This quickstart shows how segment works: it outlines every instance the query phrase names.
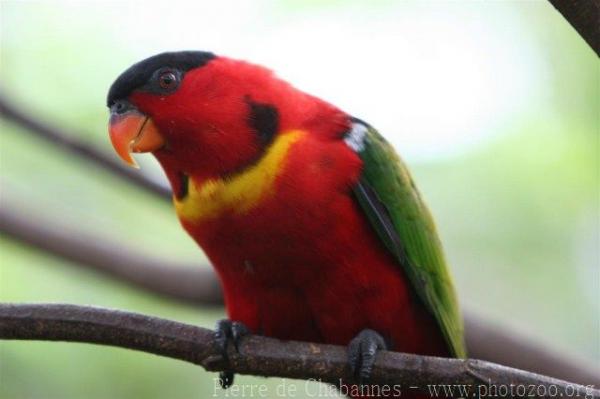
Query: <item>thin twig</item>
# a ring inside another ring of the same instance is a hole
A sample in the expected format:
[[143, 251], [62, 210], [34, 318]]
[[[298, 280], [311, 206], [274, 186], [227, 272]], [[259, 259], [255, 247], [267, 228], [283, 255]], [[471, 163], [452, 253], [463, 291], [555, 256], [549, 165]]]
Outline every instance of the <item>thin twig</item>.
[[589, 45], [595, 52], [600, 57], [600, 0], [549, 0], [551, 4], [555, 7]]
[[75, 138], [76, 134], [69, 134], [61, 129], [52, 126], [22, 111], [15, 105], [11, 103], [5, 95], [0, 94], [0, 116], [24, 128], [29, 132], [33, 133], [38, 137], [43, 139], [88, 161], [90, 161], [124, 179], [138, 186], [162, 197], [170, 200], [171, 196], [171, 191], [168, 186], [147, 177], [138, 171], [124, 166], [115, 156], [111, 156], [84, 142]]
[[[338, 346], [278, 340], [259, 336], [250, 336], [243, 339], [238, 353], [231, 347], [228, 353], [229, 365], [225, 362], [218, 349], [212, 331], [190, 325], [143, 315], [118, 311], [72, 305], [44, 304], [32, 305], [0, 304], [0, 338], [82, 342], [109, 345], [138, 350], [182, 360], [203, 366], [208, 371], [228, 370], [241, 374], [302, 379], [313, 379], [336, 384], [341, 380], [348, 382], [353, 382], [347, 363], [346, 348]], [[369, 385], [401, 386], [405, 391], [412, 390], [428, 394], [431, 384], [467, 385], [473, 391], [496, 388], [509, 390], [506, 397], [517, 397], [521, 388], [540, 397], [574, 396], [572, 392], [578, 392], [581, 397], [600, 398], [600, 392], [591, 388], [548, 377], [479, 360], [450, 359], [389, 352], [379, 352]]]

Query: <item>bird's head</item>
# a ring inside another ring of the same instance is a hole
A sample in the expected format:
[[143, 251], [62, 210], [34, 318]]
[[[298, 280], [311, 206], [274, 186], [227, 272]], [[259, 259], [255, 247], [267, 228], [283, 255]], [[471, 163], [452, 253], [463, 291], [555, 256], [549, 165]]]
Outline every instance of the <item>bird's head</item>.
[[107, 105], [110, 111], [109, 130], [111, 141], [118, 155], [129, 165], [137, 166], [130, 152], [152, 152], [162, 150], [168, 146], [171, 138], [183, 129], [190, 129], [194, 121], [190, 120], [190, 113], [199, 101], [203, 101], [202, 94], [200, 71], [205, 65], [216, 57], [212, 54], [205, 52], [182, 52], [178, 53], [164, 53], [149, 58], [135, 64], [121, 74], [110, 87], [107, 99]]
[[227, 175], [253, 163], [282, 130], [298, 128], [310, 118], [319, 118], [315, 110], [332, 108], [275, 77], [268, 69], [245, 62], [217, 56], [209, 52], [185, 51], [158, 54], [133, 65], [118, 77], [109, 90], [107, 104], [110, 110], [109, 130], [112, 143], [118, 155], [129, 165], [137, 166], [130, 153], [152, 152], [166, 170], [207, 177]]

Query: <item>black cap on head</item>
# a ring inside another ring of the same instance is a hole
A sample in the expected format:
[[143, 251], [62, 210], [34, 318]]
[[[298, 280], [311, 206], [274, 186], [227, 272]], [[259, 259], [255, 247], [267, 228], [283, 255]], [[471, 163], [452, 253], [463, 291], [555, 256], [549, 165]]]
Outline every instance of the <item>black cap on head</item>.
[[121, 74], [110, 87], [107, 99], [107, 105], [110, 107], [116, 100], [125, 99], [134, 90], [144, 85], [151, 77], [156, 70], [160, 68], [167, 67], [176, 69], [184, 73], [187, 71], [204, 65], [215, 57], [214, 53], [198, 51], [183, 51], [179, 52], [166, 52], [148, 58], [133, 65]]

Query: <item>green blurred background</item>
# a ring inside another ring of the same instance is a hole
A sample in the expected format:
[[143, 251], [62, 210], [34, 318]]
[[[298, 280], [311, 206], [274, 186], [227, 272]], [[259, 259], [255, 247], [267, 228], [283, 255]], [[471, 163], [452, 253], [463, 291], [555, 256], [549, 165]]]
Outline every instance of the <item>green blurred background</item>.
[[[183, 2], [27, 2], [1, 0], [1, 91], [27, 111], [77, 134], [79, 138], [111, 152], [106, 131], [105, 93], [114, 78], [133, 62], [157, 52], [187, 48], [202, 49], [263, 63], [300, 87], [329, 100], [380, 128], [406, 159], [437, 220], [464, 307], [552, 347], [600, 363], [599, 160], [600, 63], [594, 53], [547, 1], [454, 2], [334, 1], [265, 1], [194, 4]], [[79, 227], [162, 258], [203, 263], [206, 258], [180, 228], [171, 206], [80, 160], [68, 156], [16, 126], [1, 121], [0, 177], [1, 205], [58, 228]], [[203, 398], [213, 395], [214, 375], [182, 362], [119, 349], [76, 344], [0, 341], [0, 398]], [[210, 327], [224, 315], [223, 310], [193, 308], [145, 293], [4, 238], [0, 240], [0, 302], [61, 302], [119, 308]], [[162, 178], [155, 162], [147, 157], [139, 157], [143, 172]], [[273, 388], [280, 380], [237, 377], [238, 384], [266, 383]]]

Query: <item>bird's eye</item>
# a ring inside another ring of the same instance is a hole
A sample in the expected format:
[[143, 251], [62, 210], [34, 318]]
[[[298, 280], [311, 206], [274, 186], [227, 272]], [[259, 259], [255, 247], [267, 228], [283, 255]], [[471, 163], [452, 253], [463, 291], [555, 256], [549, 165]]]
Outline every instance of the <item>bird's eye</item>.
[[159, 86], [163, 89], [168, 90], [172, 90], [176, 87], [178, 83], [177, 80], [177, 76], [172, 72], [165, 72], [160, 75], [158, 80]]

